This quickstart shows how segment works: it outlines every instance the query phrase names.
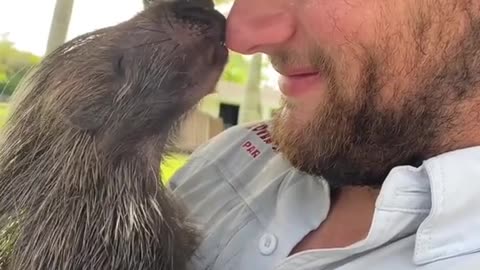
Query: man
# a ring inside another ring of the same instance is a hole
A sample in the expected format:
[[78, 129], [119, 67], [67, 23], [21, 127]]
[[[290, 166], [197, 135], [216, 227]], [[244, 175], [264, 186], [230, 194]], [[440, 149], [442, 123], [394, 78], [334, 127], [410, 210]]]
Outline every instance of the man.
[[172, 189], [188, 205], [192, 218], [204, 233], [196, 258], [192, 258], [192, 269], [226, 270], [275, 269], [335, 269], [339, 270], [416, 269], [480, 269], [480, 119], [480, 0], [236, 0], [228, 18], [227, 43], [232, 50], [246, 54], [265, 53], [282, 76], [279, 86], [285, 98], [282, 109], [271, 122], [238, 126], [227, 130], [193, 154], [191, 160], [172, 180]]

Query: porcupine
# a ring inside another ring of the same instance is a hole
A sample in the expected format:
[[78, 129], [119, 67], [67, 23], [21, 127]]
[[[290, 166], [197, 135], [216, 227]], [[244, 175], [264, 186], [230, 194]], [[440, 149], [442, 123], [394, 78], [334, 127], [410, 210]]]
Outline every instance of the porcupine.
[[5, 258], [3, 269], [23, 270], [130, 269], [184, 269], [198, 242], [197, 232], [189, 225], [180, 202], [174, 199], [160, 180], [159, 166], [182, 121], [201, 99], [214, 89], [228, 60], [228, 51], [225, 46], [225, 17], [215, 10], [212, 0], [158, 2], [123, 23], [94, 31], [72, 39], [44, 58], [15, 93], [9, 118], [2, 130], [0, 152], [0, 230], [17, 223], [11, 254], [2, 254]]

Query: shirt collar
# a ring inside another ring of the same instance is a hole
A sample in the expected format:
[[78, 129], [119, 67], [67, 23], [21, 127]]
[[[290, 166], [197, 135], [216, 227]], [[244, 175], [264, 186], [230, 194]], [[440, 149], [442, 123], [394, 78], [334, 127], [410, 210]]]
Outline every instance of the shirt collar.
[[386, 179], [384, 183], [376, 204], [377, 209], [415, 213], [421, 213], [427, 211], [427, 215], [417, 229], [413, 261], [417, 264], [424, 264], [447, 258], [470, 253], [480, 250], [480, 193], [480, 147], [472, 147], [442, 154], [427, 160], [418, 168], [407, 166], [395, 167]]

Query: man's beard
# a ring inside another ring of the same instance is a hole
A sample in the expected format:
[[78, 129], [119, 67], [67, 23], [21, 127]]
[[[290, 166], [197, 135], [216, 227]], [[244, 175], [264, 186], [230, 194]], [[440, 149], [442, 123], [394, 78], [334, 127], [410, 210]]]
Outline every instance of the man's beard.
[[[340, 70], [334, 61], [318, 51], [316, 59], [321, 59], [319, 66], [328, 83], [326, 90], [325, 101], [315, 110], [315, 114], [307, 121], [297, 120], [289, 114], [296, 110], [295, 104], [285, 101], [282, 109], [274, 118], [272, 136], [280, 151], [296, 168], [311, 174], [321, 176], [327, 180], [333, 189], [345, 186], [380, 186], [393, 167], [404, 165], [419, 166], [424, 159], [453, 147], [455, 138], [447, 141], [443, 138], [459, 125], [461, 101], [468, 99], [480, 78], [479, 53], [479, 34], [477, 28], [465, 36], [449, 49], [438, 53], [446, 55], [442, 62], [435, 60], [443, 57], [415, 59], [418, 63], [424, 61], [405, 77], [401, 76], [387, 76], [389, 68], [383, 58], [365, 51], [361, 69], [362, 79], [349, 86], [340, 80], [348, 70]], [[395, 91], [393, 101], [386, 105], [381, 96], [389, 91]], [[354, 95], [354, 99], [345, 97], [347, 92]], [[384, 56], [393, 50], [384, 50]], [[387, 83], [398, 79], [398, 83]]]

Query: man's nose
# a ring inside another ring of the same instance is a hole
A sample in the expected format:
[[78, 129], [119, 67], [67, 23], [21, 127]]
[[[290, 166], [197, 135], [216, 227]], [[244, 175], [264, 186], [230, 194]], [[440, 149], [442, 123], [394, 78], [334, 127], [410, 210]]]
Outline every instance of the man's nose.
[[232, 50], [242, 54], [267, 53], [274, 47], [289, 40], [294, 33], [295, 29], [293, 12], [285, 7], [283, 0], [236, 0], [230, 12], [227, 20], [226, 39], [227, 46]]

